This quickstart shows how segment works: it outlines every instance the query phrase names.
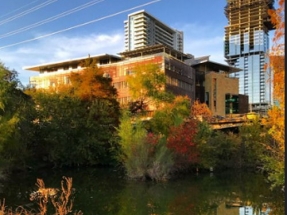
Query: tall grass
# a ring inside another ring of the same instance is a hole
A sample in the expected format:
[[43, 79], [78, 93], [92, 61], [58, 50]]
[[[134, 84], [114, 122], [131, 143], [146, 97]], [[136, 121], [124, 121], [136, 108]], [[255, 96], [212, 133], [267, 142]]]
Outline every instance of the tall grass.
[[148, 133], [143, 124], [140, 120], [134, 120], [132, 124], [128, 112], [124, 112], [122, 117], [118, 132], [120, 139], [119, 143], [121, 147], [121, 152], [118, 158], [123, 165], [126, 171], [127, 176], [132, 179], [144, 180], [148, 178], [158, 181], [165, 180], [169, 177], [172, 169], [173, 163], [172, 154], [166, 146], [166, 142], [164, 138], [157, 138], [156, 142], [151, 142], [148, 137]]
[[155, 144], [154, 154], [151, 159], [147, 171], [148, 176], [152, 179], [158, 181], [166, 181], [170, 176], [173, 171], [174, 165], [174, 161], [172, 152], [166, 147], [166, 138], [160, 138], [156, 146]]
[[[82, 211], [78, 211], [72, 212], [73, 203], [74, 199], [72, 197], [73, 188], [72, 187], [72, 178], [67, 177], [63, 177], [63, 179], [61, 182], [61, 190], [54, 188], [46, 188], [43, 179], [37, 179], [36, 185], [38, 188], [38, 190], [30, 194], [30, 201], [36, 201], [38, 205], [38, 209], [27, 209], [23, 206], [20, 206], [13, 210], [12, 208], [8, 208], [5, 205], [5, 199], [1, 202], [0, 200], [0, 215], [46, 215], [50, 214], [59, 215], [66, 215], [70, 214], [77, 215], [83, 215]], [[48, 207], [51, 205], [52, 207]]]

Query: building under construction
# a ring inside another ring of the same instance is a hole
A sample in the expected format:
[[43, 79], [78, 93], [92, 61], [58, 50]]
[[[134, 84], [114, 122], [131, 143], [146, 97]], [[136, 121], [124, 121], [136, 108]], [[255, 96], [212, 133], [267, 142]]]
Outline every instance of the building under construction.
[[225, 14], [228, 20], [228, 24], [225, 28], [225, 41], [224, 45], [225, 57], [229, 65], [242, 69], [242, 71], [231, 74], [231, 76], [239, 78], [239, 93], [244, 94], [249, 96], [249, 102], [251, 111], [261, 112], [266, 110], [272, 103], [271, 82], [267, 82], [270, 78], [270, 72], [266, 72], [265, 65], [268, 60], [266, 54], [269, 48], [269, 37], [268, 32], [274, 29], [269, 17], [268, 12], [269, 9], [273, 9], [274, 0], [227, 0], [227, 4], [225, 8]]

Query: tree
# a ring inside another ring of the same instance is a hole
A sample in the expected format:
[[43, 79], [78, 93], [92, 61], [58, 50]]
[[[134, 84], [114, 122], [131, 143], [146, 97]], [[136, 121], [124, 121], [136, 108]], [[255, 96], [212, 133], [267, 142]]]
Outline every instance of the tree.
[[266, 122], [265, 120], [265, 125], [269, 127], [269, 133], [273, 136], [273, 140], [265, 145], [268, 151], [264, 157], [263, 156], [264, 167], [267, 171], [269, 175], [269, 179], [272, 183], [272, 187], [280, 186], [284, 186], [285, 176], [285, 170], [284, 166], [285, 160], [285, 67], [284, 63], [285, 61], [285, 53], [284, 55], [285, 45], [284, 39], [285, 33], [285, 0], [278, 0], [279, 9], [273, 10], [269, 10], [268, 12], [271, 18], [271, 21], [276, 28], [274, 36], [273, 41], [272, 49], [269, 55], [270, 62], [268, 66], [272, 69], [273, 76], [271, 80], [273, 84], [273, 96], [275, 104], [268, 113], [268, 118]]
[[4, 162], [6, 167], [11, 165], [16, 166], [19, 168], [23, 167], [27, 164], [25, 159], [29, 156], [28, 145], [32, 138], [33, 128], [33, 103], [30, 97], [23, 92], [20, 88], [21, 84], [17, 78], [17, 72], [8, 68], [4, 66], [4, 64], [0, 63], [0, 155], [2, 162]]
[[56, 90], [61, 93], [67, 93], [71, 96], [74, 96], [86, 101], [90, 101], [94, 99], [105, 99], [116, 100], [117, 96], [117, 90], [112, 85], [112, 80], [110, 77], [106, 77], [102, 69], [98, 67], [96, 61], [89, 58], [82, 62], [82, 66], [84, 69], [80, 72], [74, 72], [68, 77], [70, 81], [70, 85], [62, 85]]
[[62, 85], [55, 89], [43, 90], [33, 90], [28, 91], [36, 102], [37, 122], [37, 142], [34, 142], [35, 155], [36, 153], [39, 159], [44, 158], [48, 163], [52, 163], [56, 166], [95, 165], [100, 164], [105, 165], [113, 163], [113, 153], [111, 149], [114, 147], [112, 140], [119, 122], [119, 104], [116, 99], [116, 90], [111, 84], [111, 79], [103, 76], [102, 71], [97, 67], [95, 62], [88, 59], [85, 63], [86, 67], [81, 73], [74, 73], [69, 77], [70, 81], [70, 85]]
[[167, 146], [175, 155], [175, 164], [177, 169], [186, 168], [188, 168], [190, 164], [193, 164], [198, 162], [198, 158], [199, 152], [196, 144], [194, 140], [197, 132], [197, 124], [195, 120], [193, 119], [189, 119], [189, 120], [183, 123], [178, 126], [173, 126], [170, 128], [167, 140]]
[[[127, 79], [130, 92], [134, 101], [132, 107], [134, 120], [134, 126], [132, 130], [130, 125], [125, 127], [130, 129], [126, 131], [124, 130], [126, 123], [132, 123], [125, 120], [121, 122], [119, 133], [121, 148], [125, 151], [124, 155], [127, 156], [126, 160], [123, 162], [126, 168], [135, 170], [127, 172], [141, 172], [135, 175], [146, 175], [153, 179], [158, 180], [166, 177], [174, 170], [179, 168], [183, 169], [187, 167], [197, 159], [197, 151], [193, 139], [196, 129], [196, 124], [194, 119], [190, 119], [191, 106], [190, 99], [186, 96], [175, 96], [170, 92], [166, 91], [165, 86], [166, 82], [165, 75], [157, 64], [142, 64], [134, 67]], [[140, 123], [136, 120], [141, 116], [137, 110], [148, 105], [153, 111], [153, 115], [151, 119]], [[146, 133], [139, 132], [138, 127], [139, 125]], [[126, 142], [128, 142], [129, 148], [125, 148]], [[129, 137], [128, 141], [123, 141], [126, 137]], [[131, 151], [133, 156], [129, 156]], [[140, 140], [135, 139], [141, 137]]]
[[266, 128], [262, 126], [259, 120], [257, 119], [258, 120], [253, 120], [252, 123], [247, 123], [242, 125], [239, 129], [239, 134], [238, 134], [240, 138], [241, 139], [240, 144], [238, 151], [238, 155], [239, 165], [241, 168], [248, 168], [257, 169], [262, 167], [261, 155], [264, 154], [265, 149], [264, 144], [265, 144], [270, 141], [270, 135], [267, 134]]
[[194, 140], [197, 146], [199, 153], [199, 159], [198, 164], [204, 168], [207, 168], [214, 167], [216, 163], [216, 158], [215, 153], [216, 149], [216, 145], [212, 144], [211, 140], [214, 134], [214, 132], [209, 124], [205, 121], [199, 121], [197, 124], [197, 132], [195, 136]]
[[39, 94], [34, 97], [37, 101], [37, 105], [44, 107], [37, 111], [40, 120], [38, 126], [38, 132], [40, 132], [43, 139], [40, 143], [45, 144], [45, 148], [47, 149], [49, 161], [58, 166], [90, 165], [107, 164], [112, 160], [110, 150], [112, 146], [110, 141], [117, 125], [117, 117], [115, 117], [118, 108], [114, 106], [107, 100], [94, 100], [88, 103], [81, 100], [75, 97], [62, 96], [58, 94]]
[[129, 87], [129, 91], [134, 102], [141, 104], [146, 104], [158, 106], [163, 103], [170, 102], [174, 99], [174, 95], [165, 89], [166, 79], [165, 75], [158, 65], [150, 63], [148, 64], [139, 64], [134, 67], [130, 75], [128, 75], [126, 79]]
[[197, 100], [193, 102], [191, 109], [191, 115], [196, 118], [198, 119], [202, 119], [201, 118], [207, 121], [211, 119], [212, 115], [212, 113], [206, 104], [207, 103], [201, 103]]
[[220, 169], [238, 168], [240, 166], [238, 158], [238, 151], [240, 144], [240, 139], [237, 135], [230, 132], [231, 133], [225, 133], [221, 131], [215, 131], [210, 139], [210, 143], [209, 143], [212, 147], [213, 150], [211, 154], [215, 160], [214, 164], [215, 164], [213, 167]]
[[169, 131], [171, 127], [176, 126], [178, 126], [184, 122], [184, 120], [188, 118], [190, 114], [190, 102], [188, 98], [187, 97], [177, 96], [172, 103], [168, 103], [163, 106], [155, 111], [153, 116], [149, 123], [150, 127], [150, 128], [154, 133], [163, 135], [168, 136]]

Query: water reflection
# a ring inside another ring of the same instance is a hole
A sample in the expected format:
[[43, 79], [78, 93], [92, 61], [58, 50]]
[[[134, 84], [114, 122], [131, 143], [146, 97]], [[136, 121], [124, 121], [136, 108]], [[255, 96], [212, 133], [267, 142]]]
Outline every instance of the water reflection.
[[[85, 215], [127, 215], [131, 214], [144, 215], [181, 215], [186, 214], [193, 215], [233, 215], [254, 214], [258, 215], [265, 210], [267, 215], [268, 210], [272, 209], [273, 213], [279, 215], [284, 214], [284, 194], [279, 191], [271, 191], [263, 178], [260, 174], [251, 174], [237, 172], [208, 175], [210, 174], [189, 174], [170, 181], [161, 183], [136, 181], [130, 181], [125, 179], [122, 172], [111, 169], [85, 169], [87, 170], [51, 171], [40, 172], [23, 175], [16, 175], [4, 182], [0, 198], [5, 198], [7, 206], [28, 205], [32, 203], [29, 200], [29, 194], [36, 189], [35, 183], [37, 178], [42, 178], [47, 187], [60, 187], [60, 183], [62, 176], [73, 177], [73, 186], [76, 190], [74, 209], [83, 211]], [[241, 203], [236, 207], [227, 204], [232, 203]]]

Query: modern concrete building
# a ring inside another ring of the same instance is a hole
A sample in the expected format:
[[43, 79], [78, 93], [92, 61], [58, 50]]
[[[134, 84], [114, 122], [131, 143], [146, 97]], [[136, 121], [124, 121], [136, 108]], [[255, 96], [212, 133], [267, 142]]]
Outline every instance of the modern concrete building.
[[[238, 90], [239, 82], [238, 78], [233, 78], [229, 77], [229, 73], [239, 72], [240, 69], [226, 65], [210, 61], [208, 56], [196, 58], [189, 54], [185, 54], [163, 45], [160, 44], [140, 49], [119, 53], [119, 56], [115, 55], [105, 54], [89, 56], [91, 58], [96, 60], [98, 67], [102, 69], [103, 73], [107, 76], [112, 78], [112, 83], [118, 92], [118, 100], [121, 104], [125, 104], [132, 100], [126, 80], [126, 77], [131, 74], [135, 66], [145, 64], [157, 64], [161, 70], [166, 76], [166, 81], [165, 90], [169, 90], [176, 95], [188, 96], [192, 102], [197, 99], [202, 103], [206, 103], [214, 115], [226, 116], [229, 114], [240, 114], [248, 112], [248, 96], [239, 94]], [[71, 72], [82, 72], [85, 68], [81, 66], [83, 61], [89, 57], [84, 57], [83, 58], [71, 59], [63, 61], [25, 67], [28, 70], [39, 72], [39, 75], [30, 77], [30, 84], [36, 88], [43, 88], [56, 87], [62, 84], [69, 84], [69, 76]]]
[[89, 58], [96, 59], [98, 66], [109, 64], [120, 61], [122, 58], [118, 56], [114, 55], [106, 54], [99, 54], [101, 55], [96, 55], [78, 58], [72, 59], [68, 59], [63, 61], [53, 62], [37, 65], [24, 67], [23, 69], [37, 72], [39, 74], [36, 76], [30, 76], [29, 84], [37, 89], [47, 89], [51, 87], [56, 87], [62, 84], [69, 84], [69, 80], [68, 76], [69, 76], [71, 72], [81, 72], [84, 68], [82, 65], [85, 59]]
[[170, 91], [176, 95], [180, 95], [187, 96], [193, 101], [195, 94], [195, 73], [194, 69], [184, 63], [184, 60], [188, 59], [189, 55], [183, 53], [169, 47], [161, 44], [156, 45], [150, 46], [135, 50], [118, 53], [123, 57], [123, 61], [113, 64], [124, 70], [130, 71], [135, 66], [140, 64], [144, 64], [153, 63], [157, 64], [166, 76], [166, 83], [165, 90]]
[[202, 57], [194, 59], [188, 63], [195, 69], [196, 77], [196, 93], [195, 98], [199, 100], [202, 103], [206, 103], [214, 116], [218, 115], [224, 117], [231, 114], [243, 114], [248, 112], [248, 96], [242, 95], [239, 94], [239, 78], [229, 77], [232, 73], [241, 71], [240, 69], [226, 65], [215, 62], [209, 60], [209, 56], [204, 56]]
[[137, 49], [158, 44], [163, 44], [173, 48], [178, 51], [183, 52], [183, 32], [171, 28], [151, 15], [145, 11], [142, 10], [128, 15], [128, 20], [124, 21], [125, 35], [125, 50], [128, 51]]
[[[189, 55], [184, 54], [164, 45], [160, 44], [144, 48], [120, 53], [120, 56], [105, 54], [93, 56], [89, 56], [90, 58], [95, 59], [98, 63], [98, 67], [102, 69], [104, 74], [112, 78], [112, 82], [114, 86], [118, 91], [118, 99], [121, 104], [125, 104], [131, 100], [127, 83], [126, 78], [132, 71], [136, 65], [153, 63], [158, 65], [162, 72], [166, 75], [167, 81], [165, 89], [170, 91], [177, 95], [187, 96], [193, 101], [195, 97], [195, 72], [193, 68], [185, 64], [184, 60], [188, 59]], [[24, 69], [39, 72], [39, 76], [30, 77], [30, 84], [36, 88], [44, 88], [55, 87], [60, 84], [69, 84], [69, 74], [72, 72], [80, 72], [85, 69], [80, 64], [89, 57], [85, 57], [83, 58], [71, 59], [66, 61], [56, 62], [39, 65], [25, 67]]]
[[231, 74], [230, 76], [239, 78], [239, 93], [249, 96], [249, 107], [250, 111], [259, 112], [266, 112], [267, 108], [273, 103], [272, 98], [272, 84], [269, 80], [271, 75], [270, 71], [266, 71], [264, 65], [269, 61], [266, 54], [269, 48], [269, 39], [268, 32], [273, 29], [273, 27], [269, 19], [267, 10], [273, 8], [274, 0], [227, 0], [227, 4], [225, 8], [225, 14], [228, 20], [228, 24], [225, 28], [225, 35], [224, 50], [226, 60], [229, 65], [239, 68], [242, 70]]

